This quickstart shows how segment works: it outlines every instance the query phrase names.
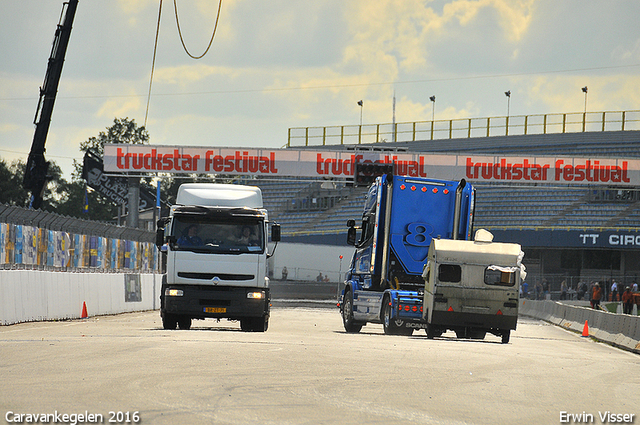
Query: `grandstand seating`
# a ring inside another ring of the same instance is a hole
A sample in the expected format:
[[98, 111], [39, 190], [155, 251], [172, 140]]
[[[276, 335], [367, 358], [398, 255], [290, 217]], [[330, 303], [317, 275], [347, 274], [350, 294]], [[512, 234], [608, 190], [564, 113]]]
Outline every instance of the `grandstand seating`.
[[[615, 203], [593, 203], [586, 200], [588, 189], [574, 188], [542, 188], [508, 187], [496, 185], [478, 184], [475, 215], [475, 226], [489, 228], [506, 228], [510, 227], [527, 228], [555, 227], [570, 228], [627, 228], [640, 226], [640, 205]], [[287, 207], [295, 200], [297, 193], [312, 183], [306, 182], [288, 182], [277, 184], [257, 184], [262, 188], [265, 206], [270, 211], [270, 217], [282, 225], [284, 235], [291, 234], [316, 234], [345, 232], [347, 219], [360, 219], [367, 188], [351, 188], [350, 193], [333, 207], [326, 210], [289, 211]]]
[[[475, 226], [489, 228], [581, 228], [630, 228], [640, 226], [640, 202], [602, 201], [595, 202], [589, 198], [590, 189], [583, 187], [505, 185], [481, 183], [476, 185], [477, 193], [475, 216]], [[640, 132], [636, 131], [608, 132], [604, 139], [601, 134], [585, 133], [521, 136], [505, 136], [459, 140], [441, 140], [399, 143], [398, 147], [425, 152], [468, 152], [501, 155], [588, 155], [604, 157], [640, 158]], [[270, 216], [282, 224], [283, 235], [308, 234], [346, 233], [346, 220], [361, 218], [366, 188], [340, 187], [336, 189], [340, 194], [337, 203], [324, 210], [291, 210], [290, 206], [303, 194], [309, 193], [311, 185], [318, 184], [319, 180], [308, 179], [301, 181], [252, 181], [262, 187], [265, 206], [270, 212]]]

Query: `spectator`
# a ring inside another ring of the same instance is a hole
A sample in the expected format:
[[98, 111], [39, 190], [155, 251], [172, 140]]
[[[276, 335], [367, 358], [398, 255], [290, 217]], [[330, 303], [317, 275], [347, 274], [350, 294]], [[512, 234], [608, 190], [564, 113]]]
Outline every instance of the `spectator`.
[[288, 271], [286, 266], [284, 266], [282, 270], [282, 280], [287, 280], [288, 275]]
[[591, 307], [594, 309], [599, 309], [602, 295], [602, 289], [597, 281], [594, 285], [592, 292], [591, 299]]
[[626, 286], [624, 293], [622, 294], [623, 312], [625, 314], [632, 314], [633, 308], [633, 303], [634, 297], [631, 291], [629, 286]]
[[319, 274], [316, 278], [317, 283], [318, 282], [322, 282], [324, 278], [323, 277], [322, 273], [320, 271]]
[[587, 285], [584, 281], [580, 281], [582, 282], [579, 282], [577, 290], [577, 299], [580, 300], [584, 297], [587, 291]]
[[568, 288], [566, 282], [566, 280], [563, 280], [561, 284], [561, 289], [560, 300], [566, 300]]
[[638, 291], [638, 284], [635, 282], [634, 282], [631, 288], [631, 290], [633, 293], [637, 293]]
[[537, 300], [541, 300], [542, 298], [542, 296], [543, 288], [539, 281], [535, 286], [535, 299]]
[[544, 295], [544, 299], [550, 300], [550, 286], [547, 280], [543, 278], [542, 287]]
[[528, 298], [528, 285], [525, 280], [521, 286], [522, 296], [524, 298]]
[[613, 279], [610, 290], [611, 292], [611, 301], [617, 301], [619, 300], [618, 295], [618, 285], [616, 281], [614, 280]]

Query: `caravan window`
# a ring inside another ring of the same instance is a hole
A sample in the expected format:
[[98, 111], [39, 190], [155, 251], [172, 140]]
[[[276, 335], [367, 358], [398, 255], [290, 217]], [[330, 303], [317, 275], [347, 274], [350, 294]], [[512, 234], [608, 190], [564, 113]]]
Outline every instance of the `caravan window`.
[[513, 267], [502, 267], [493, 265], [485, 268], [484, 278], [484, 282], [489, 285], [506, 286], [510, 287], [515, 285], [516, 277], [516, 272], [517, 268]]
[[438, 270], [438, 280], [441, 282], [449, 282], [456, 283], [461, 281], [461, 269], [460, 265], [452, 264], [440, 264]]

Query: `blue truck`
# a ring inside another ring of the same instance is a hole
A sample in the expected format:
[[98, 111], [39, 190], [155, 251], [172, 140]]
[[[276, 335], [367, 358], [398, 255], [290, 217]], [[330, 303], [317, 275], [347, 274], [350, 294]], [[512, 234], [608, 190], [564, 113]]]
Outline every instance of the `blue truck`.
[[[369, 188], [365, 202], [361, 226], [356, 226], [355, 220], [348, 220], [347, 243], [356, 247], [345, 281], [345, 287], [340, 296], [339, 305], [345, 330], [351, 333], [358, 333], [366, 323], [382, 323], [386, 334], [411, 335], [415, 329], [427, 329], [427, 323], [423, 318], [423, 310], [425, 282], [422, 276], [432, 239], [470, 240], [473, 230], [475, 198], [475, 188], [464, 180], [458, 182], [394, 175], [390, 173], [377, 176]], [[357, 230], [361, 231], [357, 241]]]

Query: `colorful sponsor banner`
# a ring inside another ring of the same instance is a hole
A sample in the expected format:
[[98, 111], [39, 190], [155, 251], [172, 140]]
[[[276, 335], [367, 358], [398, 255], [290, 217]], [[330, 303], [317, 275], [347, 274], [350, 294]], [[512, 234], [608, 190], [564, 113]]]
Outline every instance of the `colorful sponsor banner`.
[[78, 234], [72, 234], [62, 231], [56, 231], [24, 225], [19, 225], [0, 223], [0, 264], [11, 264], [33, 266], [46, 266], [50, 268], [94, 268], [104, 270], [112, 269], [147, 270], [153, 270], [156, 262], [155, 257], [157, 249], [153, 243], [130, 241]]
[[23, 227], [22, 225], [15, 225], [15, 234], [14, 239], [15, 237], [14, 264], [23, 264], [23, 235], [22, 231]]
[[640, 160], [616, 158], [511, 156], [455, 155], [361, 151], [346, 151], [278, 149], [222, 148], [111, 144], [104, 147], [104, 170], [108, 172], [224, 174], [244, 175], [318, 177], [353, 178], [355, 162], [395, 163], [396, 174], [412, 177], [425, 177], [450, 180], [466, 179], [475, 182], [570, 184], [630, 186], [640, 185]]
[[37, 265], [37, 237], [38, 229], [31, 226], [22, 225], [22, 229], [23, 241], [22, 264], [31, 265]]
[[7, 258], [8, 254], [8, 250], [9, 232], [9, 224], [0, 223], [0, 264], [10, 263], [9, 259]]
[[54, 231], [54, 240], [53, 267], [67, 267], [70, 265], [71, 255], [71, 241], [70, 236], [68, 233], [60, 231]]

